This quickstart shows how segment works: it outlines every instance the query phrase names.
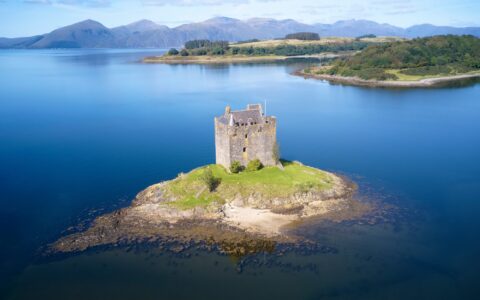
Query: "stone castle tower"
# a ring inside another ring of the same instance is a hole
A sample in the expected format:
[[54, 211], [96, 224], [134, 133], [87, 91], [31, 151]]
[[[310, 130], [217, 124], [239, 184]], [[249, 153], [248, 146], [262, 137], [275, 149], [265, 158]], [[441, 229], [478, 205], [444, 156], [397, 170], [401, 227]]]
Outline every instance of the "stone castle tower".
[[276, 118], [272, 116], [265, 116], [261, 104], [249, 104], [245, 110], [236, 111], [232, 111], [228, 105], [223, 116], [215, 117], [215, 135], [216, 157], [216, 163], [229, 168], [232, 162], [237, 161], [246, 166], [250, 160], [258, 159], [266, 166], [273, 166], [277, 164], [275, 150], [277, 146], [276, 137]]

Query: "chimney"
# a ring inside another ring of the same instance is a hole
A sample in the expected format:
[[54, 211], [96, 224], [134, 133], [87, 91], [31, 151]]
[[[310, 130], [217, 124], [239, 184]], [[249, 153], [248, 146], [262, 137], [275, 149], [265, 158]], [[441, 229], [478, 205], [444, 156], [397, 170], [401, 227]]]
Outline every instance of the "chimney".
[[231, 108], [228, 104], [225, 109], [225, 115], [227, 115], [231, 113]]

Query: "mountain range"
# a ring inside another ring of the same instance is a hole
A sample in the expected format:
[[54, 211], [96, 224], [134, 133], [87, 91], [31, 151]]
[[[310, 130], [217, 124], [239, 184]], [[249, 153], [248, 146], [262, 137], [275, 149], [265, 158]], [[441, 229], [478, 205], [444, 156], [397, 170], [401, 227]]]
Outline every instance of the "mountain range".
[[301, 32], [315, 32], [323, 36], [354, 37], [369, 34], [380, 36], [394, 36], [410, 38], [421, 37], [444, 34], [453, 34], [458, 35], [467, 34], [480, 37], [480, 27], [460, 27], [437, 26], [427, 24], [417, 25], [406, 28], [397, 27], [389, 24], [381, 24], [366, 20], [349, 20], [341, 21], [331, 24], [304, 24], [291, 19], [281, 20], [266, 18], [254, 18], [246, 20], [242, 20], [224, 17], [217, 17], [201, 22], [186, 24], [171, 28], [148, 20], [143, 20], [127, 25], [112, 28], [108, 28], [95, 20], [87, 20], [57, 29], [49, 33], [29, 37], [13, 38], [0, 38], [0, 48], [40, 49], [49, 48], [157, 48], [180, 47], [188, 40], [201, 39], [237, 41], [252, 39], [267, 39], [280, 38], [290, 33]]

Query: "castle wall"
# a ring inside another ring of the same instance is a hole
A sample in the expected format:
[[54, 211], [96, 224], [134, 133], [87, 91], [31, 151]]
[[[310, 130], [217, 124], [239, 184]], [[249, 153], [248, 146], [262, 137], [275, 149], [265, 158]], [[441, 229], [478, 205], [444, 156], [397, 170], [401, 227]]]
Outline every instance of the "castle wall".
[[276, 143], [276, 117], [266, 117], [264, 122], [258, 124], [243, 126], [231, 126], [215, 121], [216, 158], [217, 164], [221, 164], [228, 168], [233, 161], [239, 161], [242, 165], [246, 166], [250, 160], [258, 159], [266, 166], [271, 166], [276, 164], [273, 154]]
[[228, 168], [231, 164], [230, 155], [230, 142], [228, 130], [228, 125], [219, 122], [217, 118], [215, 118], [215, 141], [216, 159], [216, 163], [224, 166]]

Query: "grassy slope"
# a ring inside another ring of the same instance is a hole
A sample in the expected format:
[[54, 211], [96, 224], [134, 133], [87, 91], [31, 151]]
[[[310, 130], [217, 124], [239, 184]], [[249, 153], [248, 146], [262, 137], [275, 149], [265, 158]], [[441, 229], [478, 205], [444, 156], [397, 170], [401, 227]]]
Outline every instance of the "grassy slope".
[[[182, 63], [207, 63], [230, 62], [270, 61], [281, 60], [287, 58], [287, 56], [270, 54], [266, 55], [247, 55], [237, 54], [235, 55], [227, 54], [225, 55], [204, 55], [198, 56], [194, 55], [186, 56], [172, 56], [166, 55], [155, 57], [148, 57], [144, 59], [144, 62], [149, 63], [161, 62]], [[315, 45], [330, 45], [351, 43], [357, 40], [353, 38], [335, 37], [326, 37], [319, 40], [308, 41], [292, 39], [285, 40], [281, 39], [277, 40], [265, 40], [256, 42], [244, 43], [231, 43], [230, 47], [243, 48], [251, 47], [254, 48], [273, 48], [284, 45], [300, 46]], [[356, 41], [372, 43], [381, 43], [404, 40], [402, 38], [392, 37], [378, 37], [374, 38], [363, 38]]]
[[[480, 74], [480, 71], [458, 72], [454, 70], [448, 73], [444, 72], [433, 75], [411, 75], [402, 73], [403, 70], [409, 70], [407, 69], [385, 69], [384, 71], [385, 73], [395, 75], [396, 77], [389, 80], [402, 82], [403, 81], [411, 82], [416, 81], [420, 81], [424, 79], [431, 79], [451, 76], [460, 75], [469, 75]], [[320, 75], [325, 74], [329, 74], [328, 70], [330, 66], [322, 66], [318, 67], [311, 67], [302, 71], [306, 74], [311, 74], [313, 75], [318, 74]], [[373, 77], [368, 79], [374, 79]]]
[[[318, 191], [331, 188], [333, 180], [329, 174], [320, 170], [305, 166], [295, 163], [289, 162], [284, 164], [284, 170], [274, 167], [267, 167], [255, 172], [243, 172], [239, 174], [230, 174], [221, 165], [211, 165], [196, 169], [189, 173], [181, 175], [167, 185], [166, 194], [177, 199], [169, 204], [181, 209], [189, 209], [198, 206], [204, 207], [216, 202], [216, 203], [221, 204], [225, 203], [225, 199], [231, 199], [239, 194], [246, 197], [254, 193], [259, 194], [266, 198], [287, 197], [295, 192], [311, 190], [316, 190]], [[220, 178], [221, 182], [214, 192], [210, 192], [204, 188], [204, 185], [200, 178], [205, 168], [210, 168], [216, 178]]]
[[431, 37], [370, 46], [354, 56], [344, 59], [335, 60], [329, 66], [315, 67], [303, 71], [308, 74], [319, 74], [334, 75], [346, 77], [358, 77], [362, 79], [410, 81], [417, 81], [422, 79], [451, 76], [466, 74], [478, 74], [480, 70], [480, 39], [470, 36], [435, 36]]
[[419, 81], [423, 79], [436, 78], [442, 77], [459, 75], [466, 74], [480, 74], [480, 71], [458, 72], [454, 70], [448, 73], [439, 73], [435, 75], [411, 75], [402, 73], [402, 69], [388, 69], [384, 72], [392, 74], [396, 76], [398, 81]]
[[[309, 45], [322, 45], [342, 43], [349, 43], [355, 41], [355, 38], [337, 37], [326, 37], [319, 40], [303, 40], [289, 39], [269, 40], [247, 43], [233, 43], [229, 46], [234, 47], [254, 47], [252, 48], [261, 47], [275, 47], [281, 45], [292, 45], [296, 46]], [[378, 37], [376, 38], [363, 38], [358, 40], [371, 43], [378, 43], [395, 41], [404, 40], [400, 38], [390, 37]]]

